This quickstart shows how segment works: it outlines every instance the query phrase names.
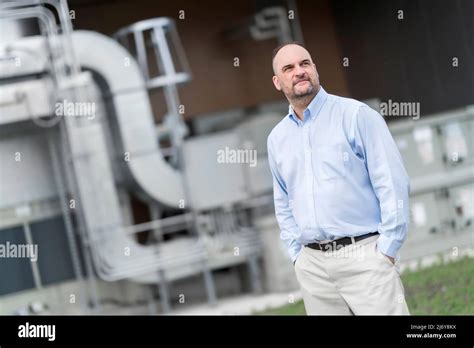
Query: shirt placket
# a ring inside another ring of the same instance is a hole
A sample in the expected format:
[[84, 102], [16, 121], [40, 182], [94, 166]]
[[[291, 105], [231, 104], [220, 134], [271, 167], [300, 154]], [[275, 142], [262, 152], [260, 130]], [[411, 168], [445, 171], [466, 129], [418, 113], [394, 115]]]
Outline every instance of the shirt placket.
[[316, 227], [317, 225], [315, 211], [314, 200], [314, 177], [312, 161], [312, 148], [310, 126], [310, 120], [308, 119], [303, 125], [304, 150], [305, 162], [306, 199], [307, 200], [308, 214], [312, 227]]

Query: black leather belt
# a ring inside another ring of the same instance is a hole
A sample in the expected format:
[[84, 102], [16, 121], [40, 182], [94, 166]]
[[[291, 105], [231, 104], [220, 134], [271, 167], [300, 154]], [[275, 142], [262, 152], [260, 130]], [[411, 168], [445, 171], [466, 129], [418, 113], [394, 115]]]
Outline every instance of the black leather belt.
[[380, 234], [377, 232], [374, 232], [370, 233], [355, 237], [351, 238], [352, 237], [344, 237], [330, 242], [324, 243], [311, 243], [304, 246], [317, 250], [320, 250], [326, 252], [326, 251], [337, 250], [344, 246], [352, 244], [354, 239], [354, 243], [361, 240], [368, 238], [375, 235]]

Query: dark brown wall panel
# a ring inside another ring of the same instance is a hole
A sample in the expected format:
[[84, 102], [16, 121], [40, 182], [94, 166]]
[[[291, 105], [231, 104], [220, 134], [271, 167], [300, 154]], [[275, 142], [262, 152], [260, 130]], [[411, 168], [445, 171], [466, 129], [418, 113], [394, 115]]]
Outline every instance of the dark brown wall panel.
[[[186, 116], [191, 117], [200, 114], [241, 107], [248, 107], [264, 102], [284, 99], [283, 95], [275, 91], [272, 83], [271, 52], [277, 44], [276, 40], [253, 41], [250, 37], [234, 41], [223, 40], [221, 32], [230, 25], [237, 23], [256, 12], [258, 3], [254, 1], [223, 2], [214, 0], [202, 1], [167, 1], [137, 0], [127, 1], [74, 2], [70, 7], [76, 11], [75, 29], [85, 29], [94, 30], [110, 35], [120, 28], [142, 19], [163, 16], [175, 18], [177, 26], [193, 75], [193, 80], [179, 88], [181, 101], [186, 106]], [[331, 92], [346, 95], [348, 94], [331, 8], [328, 1], [321, 1], [316, 4], [309, 3], [298, 3], [304, 38], [317, 64], [324, 86]], [[153, 97], [154, 108], [159, 116], [165, 112], [161, 98]], [[185, 20], [178, 20], [179, 9], [185, 11]], [[240, 67], [233, 67], [234, 56], [240, 58]]]

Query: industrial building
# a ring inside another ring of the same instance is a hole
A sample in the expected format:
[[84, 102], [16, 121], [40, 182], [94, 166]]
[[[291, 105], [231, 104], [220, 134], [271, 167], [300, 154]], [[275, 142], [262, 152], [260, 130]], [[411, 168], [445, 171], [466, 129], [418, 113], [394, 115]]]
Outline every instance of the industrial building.
[[440, 2], [402, 1], [393, 3], [334, 1], [241, 1], [232, 8], [220, 1], [208, 1], [208, 7], [194, 1], [18, 0], [0, 2], [0, 294], [0, 314], [80, 314], [167, 313], [199, 303], [214, 305], [224, 298], [246, 294], [285, 293], [297, 291], [297, 283], [274, 216], [271, 173], [268, 167], [266, 141], [271, 130], [288, 112], [288, 102], [271, 86], [271, 51], [277, 44], [292, 40], [304, 41], [316, 61], [323, 85], [329, 93], [360, 99], [384, 115], [400, 151], [411, 180], [411, 226], [401, 254], [402, 260], [415, 260], [442, 252], [460, 252], [474, 247], [474, 80], [472, 3], [456, 1], [446, 10]]

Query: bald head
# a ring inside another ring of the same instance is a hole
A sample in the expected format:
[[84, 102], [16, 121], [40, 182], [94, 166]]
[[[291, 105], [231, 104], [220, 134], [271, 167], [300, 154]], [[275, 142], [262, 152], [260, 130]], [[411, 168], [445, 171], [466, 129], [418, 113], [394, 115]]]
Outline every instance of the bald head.
[[315, 65], [312, 60], [310, 53], [301, 44], [292, 42], [277, 47], [273, 53], [273, 67], [274, 75], [272, 79], [276, 89], [282, 91], [290, 102], [294, 101], [301, 98], [305, 98], [313, 96], [319, 91], [319, 77]]
[[[305, 47], [302, 43], [296, 41], [292, 41], [292, 42], [283, 43], [275, 48], [272, 53], [272, 64], [274, 73], [276, 73], [275, 62], [276, 57], [280, 51], [288, 46], [298, 46], [307, 51]], [[308, 54], [309, 56], [309, 51]]]

